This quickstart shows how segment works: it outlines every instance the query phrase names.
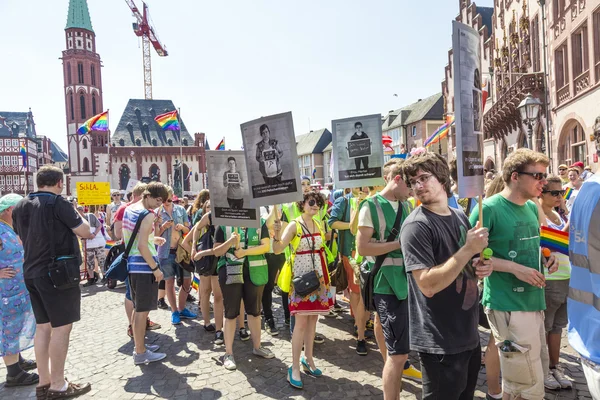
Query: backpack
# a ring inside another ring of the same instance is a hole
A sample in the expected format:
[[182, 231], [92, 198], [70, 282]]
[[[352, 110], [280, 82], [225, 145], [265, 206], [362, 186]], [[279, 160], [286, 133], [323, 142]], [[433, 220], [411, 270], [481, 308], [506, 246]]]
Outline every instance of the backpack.
[[[108, 271], [113, 262], [116, 260], [119, 255], [125, 252], [125, 243], [120, 243], [120, 244], [112, 246], [108, 252], [105, 261], [104, 267], [104, 271]], [[114, 289], [118, 283], [116, 279], [107, 278], [107, 287], [110, 289]]]
[[[216, 270], [218, 258], [213, 255], [206, 256], [197, 261], [193, 261], [197, 273], [203, 276], [212, 276]], [[196, 245], [196, 251], [201, 251], [211, 249], [214, 247], [214, 242], [215, 228], [212, 222], [211, 214], [209, 214], [209, 225], [206, 230], [199, 239]]]

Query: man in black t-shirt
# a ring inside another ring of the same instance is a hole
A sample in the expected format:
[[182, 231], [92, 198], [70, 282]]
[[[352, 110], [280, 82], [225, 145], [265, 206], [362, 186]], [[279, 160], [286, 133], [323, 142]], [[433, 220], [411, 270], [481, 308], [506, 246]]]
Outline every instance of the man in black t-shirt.
[[[82, 219], [73, 206], [59, 195], [63, 192], [63, 171], [55, 166], [43, 166], [38, 172], [37, 178], [38, 192], [32, 193], [19, 202], [13, 212], [13, 223], [15, 232], [21, 237], [24, 249], [24, 275], [26, 286], [29, 291], [33, 310], [36, 320], [35, 349], [39, 378], [39, 384], [36, 390], [37, 398], [54, 398], [79, 395], [91, 391], [91, 384], [79, 385], [67, 382], [64, 376], [64, 369], [72, 323], [80, 319], [81, 290], [79, 286], [63, 290], [56, 289], [49, 276], [49, 266], [51, 262], [51, 239], [54, 243], [56, 256], [74, 256], [78, 264], [81, 264], [81, 255], [77, 236], [87, 239], [93, 237], [88, 223]], [[55, 199], [53, 230], [49, 228], [47, 203], [50, 199]]]
[[409, 215], [402, 226], [400, 238], [409, 287], [410, 343], [411, 350], [419, 352], [422, 366], [423, 399], [473, 399], [481, 360], [481, 352], [478, 331], [478, 297], [477, 278], [487, 277], [492, 273], [491, 261], [471, 260], [473, 256], [480, 253], [488, 245], [488, 229], [477, 226], [472, 229], [464, 212], [449, 207], [450, 181], [449, 169], [445, 160], [436, 154], [427, 152], [412, 157], [402, 165], [404, 179], [414, 191], [416, 197], [423, 204]]

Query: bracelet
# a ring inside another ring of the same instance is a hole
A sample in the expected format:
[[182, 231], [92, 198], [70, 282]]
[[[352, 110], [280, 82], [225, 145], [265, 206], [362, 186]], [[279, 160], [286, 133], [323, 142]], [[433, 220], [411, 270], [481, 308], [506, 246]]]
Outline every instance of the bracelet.
[[155, 267], [156, 268], [150, 268], [152, 272], [153, 272], [159, 269], [158, 263]]

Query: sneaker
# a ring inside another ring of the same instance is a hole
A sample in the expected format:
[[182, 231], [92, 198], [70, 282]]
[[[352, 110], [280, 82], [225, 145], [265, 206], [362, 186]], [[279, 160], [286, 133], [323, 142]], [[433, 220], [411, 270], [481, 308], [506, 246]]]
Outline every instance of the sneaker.
[[167, 309], [169, 308], [164, 298], [162, 298], [158, 300], [158, 308], [163, 309]]
[[267, 359], [270, 359], [275, 357], [273, 353], [268, 349], [262, 346], [257, 349], [253, 349], [253, 354], [260, 357]]
[[183, 309], [183, 310], [179, 312], [180, 318], [183, 319], [193, 319], [197, 318], [197, 314], [195, 314], [190, 311], [186, 308]]
[[133, 356], [135, 365], [148, 364], [154, 362], [160, 361], [166, 357], [166, 353], [155, 353], [148, 350], [147, 349], [144, 353], [140, 354], [138, 354], [134, 352]]
[[149, 331], [156, 330], [161, 328], [161, 325], [152, 321], [148, 318], [147, 317], [147, 321], [146, 330]]
[[545, 388], [552, 390], [557, 390], [561, 388], [561, 384], [556, 380], [552, 372], [553, 371], [549, 371], [544, 380], [544, 384]]
[[343, 307], [339, 304], [336, 302], [335, 304], [334, 302], [333, 310], [336, 312], [341, 312], [343, 311]]
[[159, 350], [160, 346], [158, 345], [149, 344], [145, 344], [146, 351], [147, 350], [153, 352], [155, 352]]
[[273, 293], [274, 293], [281, 296], [282, 294], [282, 293], [281, 289], [277, 286], [276, 285], [273, 289]]
[[197, 301], [197, 300], [194, 296], [189, 293], [186, 299], [186, 302], [192, 302], [192, 303]]
[[407, 378], [420, 383], [422, 380], [422, 373], [416, 369], [413, 365], [408, 366], [410, 367], [404, 369], [403, 372], [403, 377]]
[[284, 319], [284, 323], [286, 326], [290, 326], [290, 317], [285, 317]]
[[223, 364], [225, 368], [226, 369], [231, 371], [232, 370], [236, 370], [237, 368], [233, 355], [227, 354], [225, 354], [223, 358]]
[[319, 334], [315, 334], [314, 341], [314, 343], [319, 344], [321, 344], [325, 342], [325, 341], [324, 337]]
[[171, 321], [172, 319], [172, 324], [175, 325], [181, 324], [181, 320], [180, 313], [177, 311], [173, 311]]
[[214, 344], [218, 345], [222, 345], [224, 342], [224, 335], [222, 331], [220, 330], [215, 332], [215, 337]]
[[556, 366], [556, 368], [550, 370], [556, 380], [560, 385], [562, 389], [568, 389], [572, 388], [572, 383], [564, 374], [562, 367], [558, 366]]
[[503, 396], [501, 392], [499, 395], [501, 397], [493, 397], [491, 394], [487, 393], [486, 396], [485, 400], [502, 400]]
[[356, 347], [356, 351], [358, 355], [365, 356], [368, 354], [365, 340], [358, 340], [357, 343]]
[[242, 341], [246, 341], [250, 339], [250, 335], [249, 331], [245, 328], [241, 328], [239, 331], [239, 336]]
[[277, 336], [279, 333], [278, 329], [276, 327], [275, 323], [273, 319], [269, 319], [265, 321], [265, 331], [272, 336]]
[[96, 282], [95, 278], [90, 278], [92, 279], [88, 279], [86, 283], [81, 286], [85, 287], [88, 287], [93, 286]]
[[129, 325], [127, 331], [127, 335], [131, 338], [133, 338], [133, 334], [132, 327], [133, 326]]
[[216, 330], [215, 326], [214, 324], [210, 324], [208, 325], [204, 325], [204, 328], [206, 332], [215, 332]]
[[337, 318], [338, 315], [332, 310], [330, 310], [328, 314], [325, 315], [325, 317], [332, 318]]

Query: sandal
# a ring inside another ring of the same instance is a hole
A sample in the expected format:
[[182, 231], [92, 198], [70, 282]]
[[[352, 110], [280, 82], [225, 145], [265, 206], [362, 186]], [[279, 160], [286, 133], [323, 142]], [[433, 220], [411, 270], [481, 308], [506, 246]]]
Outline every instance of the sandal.
[[32, 370], [37, 368], [37, 364], [36, 361], [32, 360], [28, 360], [24, 359], [22, 363], [21, 361], [19, 364], [22, 370], [27, 371]]
[[68, 398], [78, 396], [86, 393], [91, 390], [91, 384], [87, 383], [84, 385], [80, 385], [68, 382], [67, 390], [63, 391], [47, 390], [47, 399], [50, 400], [55, 399]]
[[17, 376], [11, 377], [7, 376], [6, 379], [5, 387], [10, 387], [27, 386], [39, 383], [39, 378], [38, 374], [34, 373], [29, 373], [22, 370]]

